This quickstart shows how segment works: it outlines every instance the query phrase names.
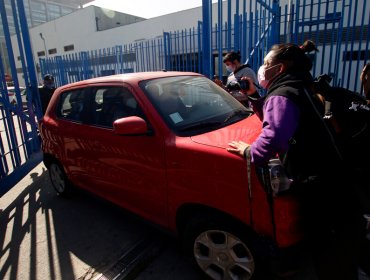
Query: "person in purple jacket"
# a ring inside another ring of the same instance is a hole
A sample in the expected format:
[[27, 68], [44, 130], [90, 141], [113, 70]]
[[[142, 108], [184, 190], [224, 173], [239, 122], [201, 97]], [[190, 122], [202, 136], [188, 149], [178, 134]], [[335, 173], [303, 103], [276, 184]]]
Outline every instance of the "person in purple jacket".
[[[264, 59], [264, 63], [257, 72], [260, 86], [266, 89], [267, 93], [265, 97], [259, 98], [256, 88], [251, 81], [249, 90], [244, 92], [248, 96], [251, 106], [262, 122], [262, 132], [254, 143], [246, 143], [237, 139], [229, 144], [228, 151], [244, 157], [250, 156], [252, 162], [257, 166], [267, 166], [271, 158], [279, 157], [287, 175], [293, 182], [291, 189], [296, 193], [302, 204], [302, 215], [314, 261], [319, 279], [357, 279], [357, 267], [348, 247], [352, 247], [349, 240], [353, 238], [353, 232], [341, 231], [342, 224], [353, 225], [354, 193], [350, 189], [349, 178], [345, 177], [346, 167], [336, 143], [333, 133], [322, 118], [323, 106], [312, 91], [313, 79], [310, 73], [313, 64], [306, 53], [318, 50], [312, 41], [307, 41], [301, 46], [290, 44], [282, 44], [274, 45]], [[332, 235], [334, 231], [345, 239], [337, 238], [344, 242], [333, 243]]]
[[301, 47], [291, 44], [274, 45], [265, 58], [264, 63], [258, 72], [258, 77], [260, 85], [267, 90], [267, 95], [263, 98], [258, 98], [256, 87], [250, 82], [250, 89], [244, 93], [248, 95], [251, 106], [263, 123], [262, 133], [255, 142], [250, 145], [241, 141], [232, 141], [227, 151], [243, 155], [250, 153], [252, 162], [260, 166], [266, 165], [270, 159], [278, 154], [285, 167], [289, 177], [297, 183], [307, 181], [320, 175], [328, 164], [336, 164], [341, 157], [340, 153], [337, 149], [332, 133], [322, 118], [320, 104], [311, 90], [313, 79], [310, 73], [313, 64], [306, 53], [317, 49], [312, 41], [307, 41]]

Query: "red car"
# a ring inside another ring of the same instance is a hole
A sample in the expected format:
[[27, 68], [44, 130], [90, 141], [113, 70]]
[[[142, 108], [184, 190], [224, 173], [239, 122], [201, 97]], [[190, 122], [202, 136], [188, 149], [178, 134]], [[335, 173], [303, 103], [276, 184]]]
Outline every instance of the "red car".
[[242, 158], [230, 153], [225, 149], [232, 140], [241, 140], [252, 143], [260, 133], [262, 125], [258, 118], [225, 91], [204, 76], [193, 73], [168, 72], [126, 74], [97, 78], [66, 85], [57, 89], [40, 124], [45, 164], [49, 170], [51, 181], [58, 194], [68, 194], [73, 186], [85, 189], [178, 234], [183, 240], [186, 251], [203, 272], [215, 279], [225, 279], [231, 276], [240, 279], [250, 279], [257, 269], [259, 256], [255, 245], [261, 240], [269, 249], [273, 243], [278, 248], [284, 248], [295, 244], [303, 238], [299, 226], [298, 204], [294, 196], [287, 191], [279, 195], [271, 195], [271, 187], [261, 184], [255, 169]]

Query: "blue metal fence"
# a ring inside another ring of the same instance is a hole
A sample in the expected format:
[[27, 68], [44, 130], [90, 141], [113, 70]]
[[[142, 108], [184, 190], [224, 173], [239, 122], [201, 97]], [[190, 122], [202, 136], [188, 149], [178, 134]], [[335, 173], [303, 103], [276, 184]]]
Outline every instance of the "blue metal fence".
[[[13, 186], [37, 164], [41, 161], [40, 144], [37, 129], [37, 120], [41, 117], [40, 102], [38, 96], [37, 81], [35, 68], [31, 50], [27, 23], [23, 4], [23, 0], [11, 0], [12, 14], [7, 16], [4, 1], [0, 1], [0, 12], [11, 71], [11, 75], [13, 79], [12, 86], [6, 82], [6, 75], [2, 59], [0, 59], [0, 136], [0, 197]], [[13, 17], [17, 38], [24, 79], [24, 83], [28, 86], [23, 89], [19, 86], [20, 82], [18, 79], [16, 66], [9, 28], [8, 19]]]

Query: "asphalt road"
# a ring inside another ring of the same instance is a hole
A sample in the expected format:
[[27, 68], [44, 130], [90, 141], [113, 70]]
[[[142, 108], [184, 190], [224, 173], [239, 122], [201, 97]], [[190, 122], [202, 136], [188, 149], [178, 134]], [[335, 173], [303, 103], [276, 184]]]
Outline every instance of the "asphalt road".
[[[178, 280], [187, 279], [204, 279], [185, 259], [182, 253], [177, 239], [130, 213], [100, 199], [81, 191], [76, 192], [72, 197], [65, 199], [57, 196], [52, 187], [44, 164], [40, 164], [32, 171], [10, 191], [0, 199], [0, 256], [0, 279], [19, 279], [23, 280], [54, 279], [77, 279], [81, 280], [90, 279], [99, 280], [116, 279], [159, 280], [174, 279]], [[311, 263], [308, 259], [301, 271], [296, 276], [285, 278], [291, 280], [317, 280]]]

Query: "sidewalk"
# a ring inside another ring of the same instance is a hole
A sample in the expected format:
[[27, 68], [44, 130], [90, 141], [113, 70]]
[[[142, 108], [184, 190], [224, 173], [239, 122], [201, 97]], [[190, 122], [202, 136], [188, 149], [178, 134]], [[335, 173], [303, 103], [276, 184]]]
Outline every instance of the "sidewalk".
[[129, 247], [134, 241], [140, 239], [140, 233], [146, 233], [152, 230], [149, 226], [139, 222], [127, 213], [112, 205], [82, 193], [78, 193], [70, 199], [64, 199], [57, 196], [51, 187], [45, 166], [41, 164], [34, 169], [10, 191], [0, 199], [0, 209], [4, 209], [0, 215], [0, 245], [1, 249], [0, 262], [0, 279], [90, 279], [104, 271], [119, 258], [125, 248]]

